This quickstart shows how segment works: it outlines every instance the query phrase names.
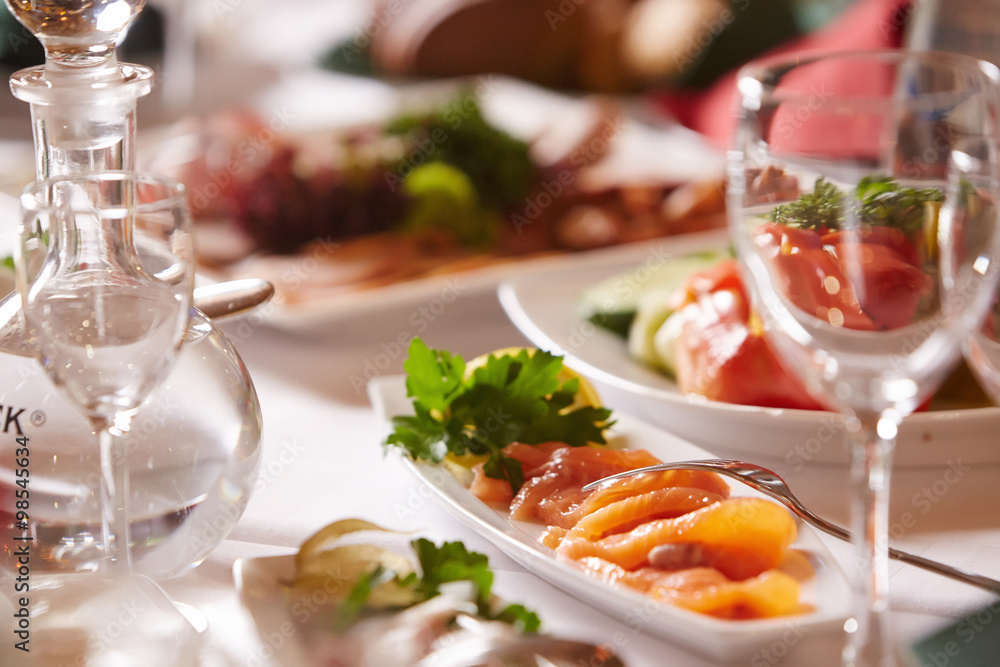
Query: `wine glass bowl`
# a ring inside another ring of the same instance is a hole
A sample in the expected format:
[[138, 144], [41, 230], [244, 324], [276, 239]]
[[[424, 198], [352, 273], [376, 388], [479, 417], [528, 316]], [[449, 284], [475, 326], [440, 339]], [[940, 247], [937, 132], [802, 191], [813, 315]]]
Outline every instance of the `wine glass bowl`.
[[[960, 306], [972, 299], [979, 302], [969, 316], [975, 318], [985, 308], [985, 317], [967, 322], [968, 333], [965, 339], [963, 351], [969, 367], [981, 386], [994, 402], [1000, 403], [1000, 295], [996, 290], [1000, 269], [996, 260], [999, 255], [997, 234], [989, 234], [983, 227], [959, 217], [952, 221], [945, 238], [949, 244], [942, 267], [942, 273], [946, 302]], [[955, 160], [964, 163], [976, 163], [982, 160], [983, 149], [955, 152]], [[997, 202], [986, 202], [980, 216], [997, 218]]]
[[188, 328], [194, 279], [191, 219], [183, 186], [167, 178], [124, 172], [101, 172], [41, 181], [29, 186], [22, 196], [22, 221], [15, 263], [26, 334], [52, 384], [89, 419], [99, 437], [104, 567], [121, 571], [131, 571], [130, 502], [128, 454], [123, 445], [134, 414], [171, 369]]
[[966, 347], [966, 358], [970, 367], [982, 386], [994, 401], [1000, 402], [1000, 328], [1000, 304], [994, 303], [982, 325], [970, 334]]
[[30, 341], [37, 347], [43, 365], [55, 384], [92, 418], [113, 420], [119, 412], [136, 410], [170, 369], [187, 328], [193, 283], [192, 233], [183, 190], [176, 183], [150, 176], [137, 177], [122, 172], [40, 182], [25, 193], [22, 202], [26, 216], [22, 242], [24, 256], [44, 252], [41, 262], [18, 261], [23, 311]]
[[[882, 51], [802, 55], [761, 61], [745, 66], [738, 76], [739, 118], [728, 167], [730, 227], [756, 312], [776, 355], [819, 402], [848, 416], [852, 436], [853, 534], [858, 537], [854, 562], [855, 607], [843, 660], [846, 665], [894, 665], [887, 613], [888, 493], [892, 451], [899, 422], [924, 404], [955, 365], [966, 330], [983, 315], [985, 300], [976, 295], [984, 278], [980, 260], [992, 251], [996, 212], [997, 67], [971, 58], [947, 54]], [[954, 274], [969, 288], [959, 299], [947, 281]]]

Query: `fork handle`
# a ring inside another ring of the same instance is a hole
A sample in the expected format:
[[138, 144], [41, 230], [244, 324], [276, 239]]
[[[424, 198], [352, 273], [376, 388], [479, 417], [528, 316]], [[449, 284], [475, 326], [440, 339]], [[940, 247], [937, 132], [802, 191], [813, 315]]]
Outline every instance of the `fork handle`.
[[971, 585], [991, 591], [995, 594], [1000, 595], [1000, 581], [985, 576], [967, 572], [958, 568], [889, 547], [889, 556], [894, 559]]
[[[981, 575], [970, 573], [955, 567], [906, 552], [889, 546], [888, 553], [890, 558], [981, 588], [1000, 595], [1000, 581]], [[853, 539], [851, 532], [816, 515], [804, 508], [789, 507], [793, 512], [797, 514], [808, 523], [828, 534], [850, 543]], [[768, 489], [760, 489], [767, 495], [779, 501], [783, 500], [780, 496]]]

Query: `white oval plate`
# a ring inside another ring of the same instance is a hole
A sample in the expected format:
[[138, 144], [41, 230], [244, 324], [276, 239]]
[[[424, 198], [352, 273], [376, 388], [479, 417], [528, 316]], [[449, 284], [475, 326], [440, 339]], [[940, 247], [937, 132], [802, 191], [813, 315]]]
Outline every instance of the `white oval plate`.
[[[768, 463], [780, 462], [795, 470], [811, 462], [848, 465], [843, 439], [843, 418], [827, 412], [745, 406], [684, 396], [671, 379], [631, 359], [625, 341], [585, 320], [577, 309], [583, 288], [648, 263], [650, 267], [674, 257], [726, 245], [726, 236], [716, 233], [678, 237], [631, 248], [629, 254], [620, 253], [606, 261], [580, 260], [548, 271], [508, 278], [498, 287], [501, 304], [514, 325], [536, 346], [564, 356], [566, 364], [594, 381], [606, 404], [619, 412], [626, 412], [722, 455]], [[916, 413], [905, 419], [900, 429], [894, 462], [897, 467], [947, 466], [956, 459], [967, 463], [1000, 463], [996, 434], [1000, 431], [1000, 408], [977, 408]]]
[[[537, 541], [542, 525], [508, 520], [506, 512], [495, 510], [475, 497], [452, 475], [438, 466], [414, 462], [404, 456], [403, 461], [416, 477], [433, 491], [449, 512], [468, 527], [480, 534], [529, 571], [571, 595], [623, 621], [634, 621], [638, 609], [644, 614], [643, 632], [660, 637], [687, 650], [718, 660], [746, 659], [782, 638], [791, 623], [807, 632], [839, 631], [848, 613], [850, 603], [849, 586], [839, 566], [811, 528], [801, 524], [794, 547], [811, 563], [816, 575], [803, 581], [803, 602], [812, 606], [814, 611], [800, 616], [741, 621], [717, 619], [665, 604], [651, 606], [648, 598], [638, 593], [613, 587], [556, 558], [554, 552]], [[663, 461], [714, 458], [709, 452], [626, 415], [620, 416], [613, 429], [614, 442], [625, 447], [643, 448]], [[395, 415], [412, 414], [412, 405], [406, 394], [404, 377], [400, 376], [374, 378], [367, 387], [374, 411], [387, 422]], [[733, 482], [733, 495], [757, 495], [742, 485]]]

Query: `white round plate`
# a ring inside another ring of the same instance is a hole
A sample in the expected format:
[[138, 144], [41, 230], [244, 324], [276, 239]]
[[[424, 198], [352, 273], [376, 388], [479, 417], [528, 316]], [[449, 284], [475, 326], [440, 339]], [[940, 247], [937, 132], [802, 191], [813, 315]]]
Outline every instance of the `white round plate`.
[[[650, 267], [682, 255], [725, 246], [727, 238], [721, 233], [677, 237], [639, 246], [595, 262], [592, 258], [562, 265], [551, 270], [508, 278], [498, 287], [501, 304], [514, 325], [536, 346], [564, 356], [566, 364], [591, 379], [610, 408], [631, 414], [723, 456], [782, 464], [783, 468], [798, 469], [810, 463], [848, 465], [843, 439], [843, 418], [827, 412], [745, 406], [684, 396], [671, 379], [631, 359], [624, 340], [588, 322], [579, 312], [580, 295], [584, 288], [647, 263]], [[896, 467], [947, 466], [958, 460], [963, 464], [1000, 463], [1000, 407], [920, 412], [906, 418], [900, 428], [895, 457]]]

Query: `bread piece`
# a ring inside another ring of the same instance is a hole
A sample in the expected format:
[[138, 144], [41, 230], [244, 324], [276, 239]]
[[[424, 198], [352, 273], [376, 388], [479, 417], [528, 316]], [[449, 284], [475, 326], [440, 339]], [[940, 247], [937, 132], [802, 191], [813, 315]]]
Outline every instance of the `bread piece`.
[[504, 74], [556, 88], [579, 88], [618, 92], [632, 87], [622, 76], [621, 60], [618, 54], [621, 33], [633, 0], [429, 0], [413, 0], [406, 4], [399, 0], [382, 0], [375, 10], [381, 28], [372, 34], [372, 61], [376, 70], [388, 74], [445, 77], [492, 73]]

